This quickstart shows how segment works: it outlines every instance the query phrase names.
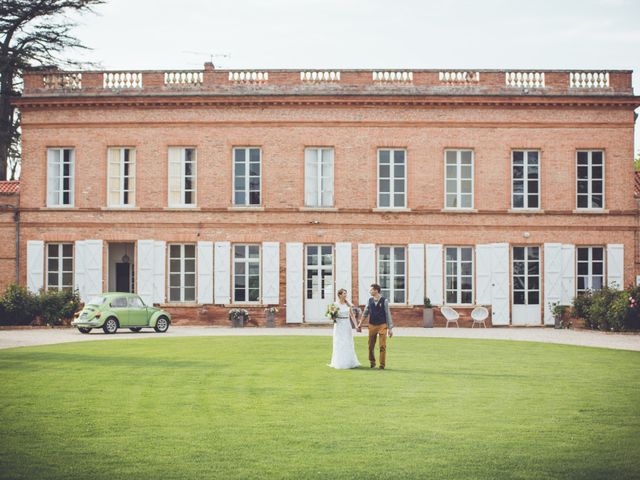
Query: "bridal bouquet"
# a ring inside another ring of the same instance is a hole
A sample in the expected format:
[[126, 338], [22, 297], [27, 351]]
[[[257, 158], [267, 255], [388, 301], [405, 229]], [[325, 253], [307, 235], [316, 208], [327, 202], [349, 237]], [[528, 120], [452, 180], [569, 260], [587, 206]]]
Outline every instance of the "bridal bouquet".
[[339, 310], [336, 304], [332, 303], [327, 306], [326, 314], [325, 312], [325, 317], [330, 319], [334, 321], [335, 323], [335, 320], [338, 314]]

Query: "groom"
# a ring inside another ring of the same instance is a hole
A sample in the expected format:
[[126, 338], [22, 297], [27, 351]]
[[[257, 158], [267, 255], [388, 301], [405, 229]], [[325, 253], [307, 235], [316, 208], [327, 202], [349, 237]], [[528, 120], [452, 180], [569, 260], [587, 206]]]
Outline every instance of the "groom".
[[368, 346], [369, 352], [369, 359], [371, 368], [375, 368], [376, 364], [375, 353], [375, 348], [377, 336], [380, 336], [380, 369], [385, 369], [386, 351], [386, 336], [393, 337], [392, 327], [393, 327], [388, 300], [381, 296], [381, 287], [377, 284], [372, 284], [369, 291], [371, 296], [364, 311], [361, 319], [357, 326], [357, 331], [362, 332], [362, 321], [370, 315], [368, 330], [369, 336]]

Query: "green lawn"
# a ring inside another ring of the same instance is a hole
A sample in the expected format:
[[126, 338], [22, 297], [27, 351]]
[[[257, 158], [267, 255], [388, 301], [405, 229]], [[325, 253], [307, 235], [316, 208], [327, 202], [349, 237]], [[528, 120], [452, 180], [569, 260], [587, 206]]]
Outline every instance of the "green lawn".
[[[640, 477], [640, 353], [534, 343], [393, 337], [390, 341], [386, 371], [362, 369], [338, 372], [327, 367], [331, 345], [330, 337], [249, 337], [159, 338], [154, 339], [81, 343], [0, 351], [0, 479], [58, 479], [307, 478], [416, 478], [611, 479]], [[366, 338], [356, 338], [359, 359], [366, 365]]]

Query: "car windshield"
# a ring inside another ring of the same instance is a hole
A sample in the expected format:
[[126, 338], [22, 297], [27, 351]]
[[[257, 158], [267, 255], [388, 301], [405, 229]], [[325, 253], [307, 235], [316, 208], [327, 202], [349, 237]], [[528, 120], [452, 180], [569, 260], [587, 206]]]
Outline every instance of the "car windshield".
[[95, 296], [97, 297], [93, 297], [86, 303], [89, 305], [100, 305], [104, 303], [106, 298], [107, 297], [101, 296]]

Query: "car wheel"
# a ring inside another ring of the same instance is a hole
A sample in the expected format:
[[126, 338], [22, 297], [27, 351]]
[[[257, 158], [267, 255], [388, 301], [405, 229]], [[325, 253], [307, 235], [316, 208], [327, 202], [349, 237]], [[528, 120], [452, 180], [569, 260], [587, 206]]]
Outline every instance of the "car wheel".
[[140, 327], [132, 327], [128, 329], [133, 332], [137, 332], [136, 333], [141, 331], [143, 329]]
[[86, 334], [91, 333], [89, 332], [93, 329], [89, 328], [79, 327], [78, 329], [80, 333]]
[[109, 317], [106, 321], [103, 326], [103, 331], [107, 334], [115, 334], [118, 328], [118, 324], [117, 320], [113, 317]]
[[164, 333], [168, 330], [169, 326], [169, 322], [167, 318], [165, 317], [159, 317], [154, 328], [156, 332], [160, 333]]

